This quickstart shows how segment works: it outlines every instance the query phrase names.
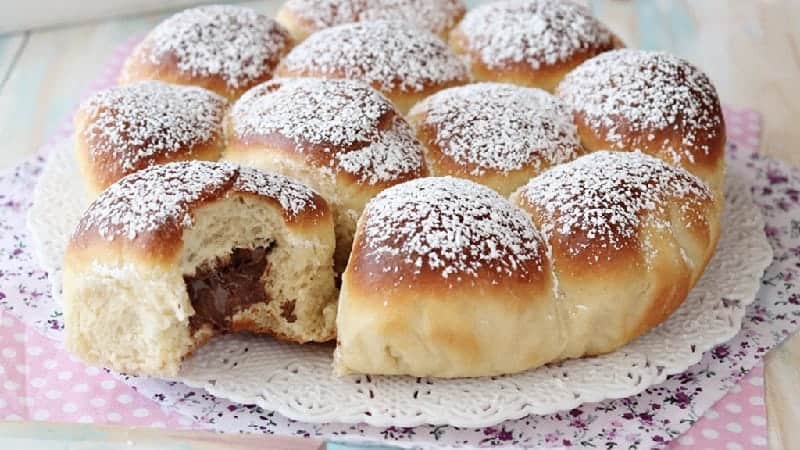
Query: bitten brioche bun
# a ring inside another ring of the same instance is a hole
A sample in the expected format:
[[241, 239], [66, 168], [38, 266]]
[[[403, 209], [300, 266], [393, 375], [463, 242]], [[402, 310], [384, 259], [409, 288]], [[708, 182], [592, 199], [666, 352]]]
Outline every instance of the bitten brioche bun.
[[439, 90], [467, 83], [470, 79], [468, 71], [463, 62], [434, 34], [414, 27], [405, 22], [380, 20], [342, 25], [325, 29], [315, 33], [292, 50], [277, 68], [277, 75], [281, 77], [314, 77], [334, 79], [352, 79], [366, 82], [389, 98], [403, 115], [417, 102]]
[[505, 82], [552, 91], [565, 74], [587, 59], [624, 44], [585, 7], [569, 0], [508, 0], [489, 3], [470, 10], [456, 28], [451, 31], [449, 43], [452, 49], [468, 61], [474, 80]]
[[357, 373], [443, 377], [465, 377], [514, 373], [538, 366], [559, 357], [566, 344], [546, 248], [541, 237], [525, 214], [491, 189], [464, 179], [431, 177], [410, 181], [385, 190], [369, 203], [359, 221], [349, 265], [343, 275], [337, 323], [338, 343], [334, 356], [334, 368], [337, 374]]
[[428, 174], [422, 156], [422, 149], [411, 128], [391, 103], [381, 94], [360, 81], [302, 78], [270, 81], [253, 89], [240, 98], [229, 111], [226, 128], [228, 146], [224, 158], [244, 165], [282, 174], [301, 181], [321, 194], [332, 207], [335, 219], [337, 240], [336, 267], [339, 272], [343, 271], [349, 257], [356, 222], [366, 203], [385, 188]]
[[226, 163], [190, 161], [153, 166], [123, 178], [98, 197], [85, 212], [69, 242], [64, 261], [63, 294], [67, 348], [87, 362], [138, 375], [175, 376], [184, 357], [216, 334], [238, 331], [265, 333], [293, 342], [326, 341], [335, 337], [336, 291], [332, 266], [334, 240], [332, 216], [324, 199], [305, 186], [284, 177]]
[[707, 76], [687, 61], [666, 53], [629, 49], [623, 49], [605, 53], [587, 61], [573, 71], [562, 81], [557, 90], [558, 95], [572, 111], [582, 143], [587, 150], [607, 149], [619, 151], [640, 151], [687, 170], [705, 180], [720, 196], [724, 180], [725, 125], [717, 92]]
[[567, 325], [567, 346], [561, 357], [566, 358], [607, 353], [624, 345], [667, 319], [684, 301], [714, 253], [720, 232], [721, 202], [701, 179], [680, 168], [673, 167], [656, 158], [640, 153], [598, 151], [546, 171], [513, 194], [511, 200], [528, 212], [547, 243], [558, 283], [558, 305]]
[[119, 79], [120, 85], [147, 79], [155, 79], [175, 84], [201, 86], [232, 100], [237, 98], [250, 87], [272, 78], [274, 70], [281, 58], [286, 55], [293, 45], [289, 32], [274, 20], [249, 8], [230, 5], [212, 5], [187, 9], [168, 18], [155, 27], [134, 50], [125, 62]]
[[532, 178], [552, 166], [573, 160], [583, 152], [570, 112], [557, 98], [540, 89], [523, 87], [502, 83], [476, 83], [441, 91], [415, 105], [408, 117], [425, 149], [426, 164], [433, 176], [450, 175], [469, 179], [492, 188], [504, 196], [509, 195]]
[[89, 194], [93, 197], [124, 176], [156, 164], [185, 160], [219, 160], [224, 148], [223, 120], [227, 104], [226, 99], [202, 88], [173, 85], [157, 81], [143, 81], [124, 86], [110, 88], [96, 93], [81, 105], [74, 119], [75, 131], [74, 139], [76, 157]]
[[460, 0], [287, 0], [277, 14], [276, 20], [286, 27], [296, 42], [304, 41], [309, 35], [319, 30], [342, 24], [374, 20], [400, 20], [438, 35], [443, 39], [447, 39], [449, 32], [461, 19], [466, 11], [465, 7]]

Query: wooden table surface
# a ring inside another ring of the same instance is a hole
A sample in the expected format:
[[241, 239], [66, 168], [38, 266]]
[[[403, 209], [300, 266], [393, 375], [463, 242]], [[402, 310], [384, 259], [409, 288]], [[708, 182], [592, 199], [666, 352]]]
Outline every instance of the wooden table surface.
[[[793, 147], [800, 139], [800, 0], [636, 0], [595, 0], [590, 2], [597, 15], [622, 37], [629, 46], [670, 51], [688, 59], [706, 71], [714, 82], [724, 103], [733, 106], [755, 108], [764, 118], [763, 151], [789, 163], [800, 166], [800, 152]], [[36, 151], [70, 112], [113, 50], [135, 33], [144, 33], [165, 16], [157, 14], [5, 35], [0, 35], [0, 144], [0, 168], [10, 167]], [[800, 359], [800, 336], [795, 336], [766, 357], [766, 383], [770, 448], [775, 449], [800, 449]], [[279, 1], [247, 2], [254, 8], [273, 14]]]

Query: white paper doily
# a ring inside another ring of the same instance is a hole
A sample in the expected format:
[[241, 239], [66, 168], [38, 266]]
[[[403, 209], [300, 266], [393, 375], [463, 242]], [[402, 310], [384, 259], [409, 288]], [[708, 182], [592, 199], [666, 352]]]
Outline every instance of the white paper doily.
[[[221, 397], [275, 411], [292, 419], [308, 422], [366, 423], [377, 426], [414, 426], [424, 424], [445, 424], [467, 427], [482, 427], [531, 414], [546, 414], [573, 408], [582, 403], [633, 395], [698, 362], [703, 352], [733, 337], [739, 331], [746, 306], [753, 301], [763, 272], [772, 260], [772, 250], [763, 232], [764, 224], [758, 209], [753, 203], [745, 177], [733, 172], [727, 175], [725, 210], [718, 250], [698, 284], [678, 311], [665, 322], [644, 336], [614, 353], [597, 357], [571, 360], [515, 375], [487, 378], [446, 380], [374, 376], [333, 377], [331, 369], [332, 345], [288, 345], [265, 337], [234, 335], [214, 339], [184, 363], [178, 380]], [[34, 203], [29, 212], [29, 223], [37, 256], [53, 281], [54, 298], [59, 299], [61, 262], [68, 236], [87, 204], [86, 196], [68, 141], [52, 153], [34, 194]]]

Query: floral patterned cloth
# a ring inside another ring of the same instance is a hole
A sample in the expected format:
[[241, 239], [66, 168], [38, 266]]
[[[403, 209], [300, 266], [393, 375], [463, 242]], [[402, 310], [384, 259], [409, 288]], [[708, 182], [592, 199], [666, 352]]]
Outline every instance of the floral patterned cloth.
[[[800, 271], [800, 220], [793, 218], [800, 217], [800, 172], [756, 154], [758, 134], [749, 128], [754, 112], [727, 110], [726, 116], [730, 130], [728, 164], [746, 168], [753, 185], [754, 198], [764, 214], [767, 235], [775, 251], [775, 260], [766, 273], [756, 302], [750, 307], [741, 332], [731, 341], [704, 355], [703, 360], [685, 372], [630, 398], [583, 405], [573, 410], [541, 417], [528, 417], [481, 429], [466, 429], [447, 426], [425, 426], [413, 428], [378, 428], [360, 425], [299, 423], [251, 405], [239, 405], [178, 383], [149, 379], [119, 377], [163, 407], [190, 417], [198, 424], [219, 431], [273, 433], [390, 443], [408, 446], [438, 445], [483, 447], [502, 446], [522, 446], [620, 448], [651, 448], [663, 446], [685, 432], [774, 347], [798, 328], [800, 316], [800, 290], [796, 285]], [[44, 334], [58, 340], [63, 327], [60, 310], [51, 297], [47, 275], [38, 269], [31, 252], [30, 239], [25, 228], [25, 216], [37, 176], [41, 172], [48, 147], [38, 156], [0, 175], [0, 306]], [[130, 50], [130, 44], [121, 48], [93, 89], [112, 84], [122, 58]], [[52, 142], [67, 138], [71, 131], [65, 126]]]

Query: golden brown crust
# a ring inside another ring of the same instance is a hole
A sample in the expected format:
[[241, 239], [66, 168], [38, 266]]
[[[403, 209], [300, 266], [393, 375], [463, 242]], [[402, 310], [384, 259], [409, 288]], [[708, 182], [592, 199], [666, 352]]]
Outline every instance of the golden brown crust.
[[[447, 81], [425, 81], [420, 84], [420, 88], [412, 91], [403, 87], [387, 88], [382, 82], [376, 81], [369, 83], [372, 88], [381, 92], [393, 103], [400, 113], [405, 114], [416, 104], [428, 97], [442, 90], [463, 85], [469, 83], [470, 79], [466, 75], [455, 80]], [[319, 66], [291, 69], [281, 64], [276, 71], [276, 77], [289, 78], [300, 78], [304, 77], [334, 79], [351, 79], [346, 68], [328, 70]]]
[[549, 282], [549, 265], [543, 241], [527, 219], [494, 191], [466, 180], [447, 177], [441, 178], [431, 177], [408, 182], [386, 190], [369, 203], [361, 217], [346, 274], [352, 283], [350, 288], [363, 293], [382, 292], [391, 288], [399, 296], [411, 295], [415, 292], [441, 292], [444, 298], [458, 297], [447, 292], [476, 289], [485, 292], [506, 292], [518, 289], [535, 290]]
[[463, 179], [431, 177], [412, 181], [388, 189], [371, 201], [360, 218], [349, 265], [343, 275], [337, 320], [338, 342], [333, 364], [337, 373], [402, 374], [443, 377], [485, 376], [517, 372], [552, 361], [563, 349], [565, 341], [554, 295], [555, 291], [547, 250], [538, 233], [524, 214], [491, 189]]
[[231, 100], [235, 100], [252, 87], [272, 78], [279, 61], [290, 51], [292, 45], [287, 43], [286, 48], [263, 62], [269, 69], [246, 84], [236, 88], [230, 87], [224, 79], [215, 75], [194, 75], [179, 70], [174, 56], [161, 58], [157, 63], [153, 63], [148, 57], [149, 51], [147, 43], [143, 42], [136, 48], [123, 67], [120, 77], [119, 83], [124, 85], [143, 80], [158, 80], [172, 84], [198, 86], [210, 90]]
[[77, 161], [91, 194], [98, 193], [125, 176], [153, 165], [189, 160], [206, 160], [211, 161], [219, 159], [224, 148], [223, 119], [227, 104], [224, 98], [204, 89], [171, 85], [155, 81], [145, 81], [140, 83], [113, 88], [98, 92], [81, 105], [74, 118], [75, 132], [74, 140]]
[[665, 320], [682, 304], [714, 253], [719, 234], [721, 199], [697, 177], [682, 169], [672, 167], [658, 159], [643, 154], [599, 151], [553, 169], [534, 179], [512, 196], [512, 201], [522, 207], [545, 236], [552, 260], [572, 338], [563, 357], [575, 357], [609, 352], [629, 342]]
[[504, 82], [553, 91], [561, 79], [570, 71], [586, 60], [603, 52], [624, 46], [621, 40], [612, 33], [582, 6], [569, 1], [534, 0], [524, 1], [509, 0], [484, 5], [468, 12], [459, 25], [451, 31], [449, 42], [452, 49], [468, 61], [474, 80]]
[[82, 255], [91, 254], [100, 249], [105, 253], [104, 259], [121, 261], [133, 255], [147, 259], [155, 265], [170, 265], [180, 256], [183, 245], [183, 232], [193, 224], [194, 212], [206, 205], [232, 195], [255, 196], [279, 209], [287, 225], [297, 230], [312, 229], [329, 211], [326, 201], [308, 188], [279, 175], [268, 174], [226, 163], [188, 161], [150, 167], [121, 179], [100, 195], [85, 212], [69, 241], [66, 258], [77, 265], [86, 260]]
[[647, 255], [653, 251], [653, 237], [650, 233], [672, 228], [673, 214], [680, 218], [680, 226], [705, 248], [710, 243], [709, 212], [715, 209], [716, 200], [701, 180], [684, 171], [675, 170], [655, 159], [639, 154], [620, 154], [601, 151], [586, 156], [533, 180], [519, 191], [519, 203], [544, 232], [559, 268], [575, 275], [588, 276], [598, 273], [597, 266], [602, 264], [603, 270], [622, 271], [633, 266], [643, 270], [647, 265]]
[[584, 153], [569, 110], [556, 98], [540, 89], [523, 87], [505, 83], [476, 83], [441, 91], [416, 105], [407, 117], [416, 130], [418, 139], [425, 147], [426, 163], [434, 176], [450, 175], [469, 179], [485, 185], [506, 196], [549, 167], [570, 161]]
[[588, 59], [601, 53], [624, 46], [620, 40], [614, 39], [611, 43], [594, 48], [575, 52], [568, 58], [562, 61], [533, 68], [530, 64], [523, 62], [506, 62], [500, 67], [491, 67], [482, 61], [478, 50], [470, 48], [462, 32], [457, 28], [450, 33], [449, 43], [454, 52], [466, 58], [470, 65], [472, 77], [475, 81], [500, 82], [515, 84], [521, 86], [541, 88], [550, 92], [554, 92], [558, 84], [564, 77], [568, 73]]
[[[120, 84], [127, 84], [141, 80], [154, 79], [175, 84], [201, 86], [231, 100], [235, 100], [251, 87], [271, 79], [277, 65], [294, 45], [288, 31], [271, 19], [246, 8], [227, 5], [213, 5], [185, 10], [169, 18], [157, 26], [135, 49], [125, 62], [119, 80]], [[231, 46], [238, 47], [234, 52], [230, 51]]]
[[[534, 294], [540, 294], [549, 288], [550, 265], [544, 255], [521, 264], [513, 273], [503, 273], [492, 267], [484, 266], [476, 269], [474, 275], [468, 276], [456, 275], [443, 280], [441, 271], [428, 266], [416, 267], [414, 262], [409, 263], [408, 255], [400, 254], [382, 257], [379, 261], [371, 255], [363, 240], [357, 239], [354, 243], [346, 273], [351, 285], [351, 291], [359, 296], [372, 297], [373, 292], [381, 292], [383, 297], [395, 299], [394, 301], [413, 301], [419, 293], [436, 294], [444, 302], [450, 302], [475, 290], [479, 290], [488, 295], [495, 293], [505, 294], [519, 290]], [[470, 259], [470, 263], [476, 263], [478, 259]], [[386, 271], [390, 267], [397, 270]], [[499, 251], [510, 250], [506, 248]]]
[[[609, 115], [608, 119], [614, 122], [613, 131], [611, 126], [599, 126], [588, 119], [584, 113], [576, 110], [574, 118], [582, 144], [587, 151], [593, 151], [611, 148], [618, 150], [635, 149], [654, 156], [688, 170], [716, 187], [721, 186], [724, 169], [724, 156], [726, 140], [726, 132], [723, 120], [712, 136], [702, 136], [689, 146], [684, 141], [685, 136], [682, 130], [659, 129], [634, 130], [630, 121], [618, 115]], [[721, 108], [717, 102], [713, 114], [722, 117]], [[612, 141], [605, 137], [611, 134], [619, 135]]]
[[403, 22], [382, 20], [341, 25], [320, 31], [293, 49], [281, 63], [275, 73], [280, 77], [313, 77], [362, 80], [383, 93], [393, 101], [401, 113], [406, 113], [414, 103], [439, 90], [467, 83], [470, 79], [468, 71], [462, 61], [436, 36], [423, 30], [416, 29]]
[[333, 173], [341, 183], [376, 193], [387, 187], [422, 176], [427, 175], [419, 144], [414, 138], [412, 130], [390, 102], [362, 82], [347, 80], [304, 79], [270, 81], [256, 87], [238, 101], [229, 112], [226, 124], [228, 147], [225, 158], [237, 161], [253, 160], [249, 153], [269, 153], [271, 158], [280, 159], [285, 158], [318, 170], [321, 176]]
[[568, 75], [558, 86], [558, 94], [571, 109], [584, 147], [590, 151], [605, 149], [620, 151], [640, 151], [657, 157], [671, 164], [685, 168], [711, 185], [714, 190], [721, 191], [723, 179], [726, 133], [722, 109], [716, 91], [708, 77], [698, 69], [686, 61], [665, 53], [625, 49], [608, 52], [586, 61]]

